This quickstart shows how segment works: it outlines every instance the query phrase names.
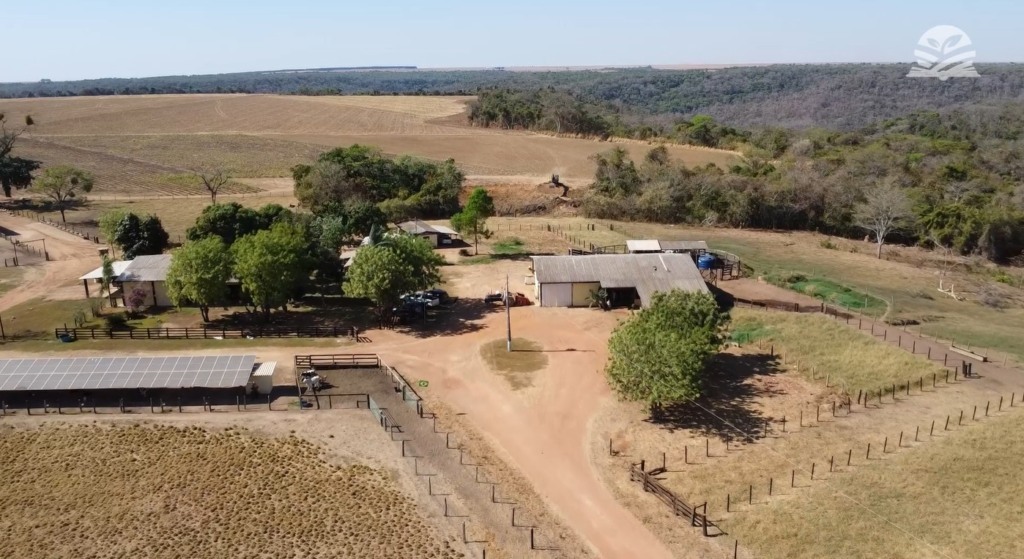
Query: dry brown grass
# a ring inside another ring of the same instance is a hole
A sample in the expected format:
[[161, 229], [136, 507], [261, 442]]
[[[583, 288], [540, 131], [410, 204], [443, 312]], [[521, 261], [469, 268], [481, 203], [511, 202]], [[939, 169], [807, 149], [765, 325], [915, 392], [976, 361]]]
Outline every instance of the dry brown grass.
[[[552, 172], [581, 185], [590, 181], [595, 167], [589, 156], [614, 147], [608, 142], [470, 127], [459, 115], [465, 111], [466, 97], [385, 96], [317, 97], [254, 95], [163, 95], [155, 96], [0, 100], [0, 108], [14, 123], [30, 113], [37, 123], [30, 131], [34, 138], [102, 149], [106, 153], [129, 157], [147, 155], [136, 140], [126, 140], [123, 136], [168, 136], [163, 140], [144, 140], [166, 147], [170, 158], [149, 155], [141, 158], [181, 167], [197, 156], [215, 161], [226, 160], [226, 165], [245, 170], [244, 174], [266, 173], [276, 177], [281, 175], [282, 152], [286, 155], [303, 150], [287, 146], [294, 141], [320, 150], [357, 143], [375, 145], [392, 154], [407, 154], [438, 160], [453, 158], [468, 174], [514, 176], [530, 185], [549, 178]], [[712, 162], [724, 166], [736, 160], [734, 153], [686, 146], [668, 146], [671, 156], [694, 166]], [[264, 145], [249, 146], [237, 138], [240, 134], [274, 140], [268, 164]], [[620, 142], [636, 159], [654, 146], [642, 142]], [[102, 140], [101, 135], [119, 138]], [[206, 136], [197, 140], [188, 136]]]
[[344, 466], [329, 463], [321, 457], [324, 450], [300, 438], [261, 438], [237, 429], [213, 432], [196, 427], [139, 426], [47, 425], [26, 431], [8, 427], [0, 431], [0, 454], [6, 458], [0, 477], [5, 488], [0, 497], [0, 554], [27, 558], [88, 557], [216, 558], [233, 557], [418, 557], [445, 558], [458, 556], [422, 517], [414, 501], [402, 493], [387, 472], [357, 464]]
[[[101, 151], [84, 143], [79, 147], [72, 147], [46, 141], [24, 138], [18, 142], [18, 154], [38, 160], [46, 166], [65, 164], [74, 166], [90, 172], [95, 176], [94, 194], [98, 196], [162, 196], [201, 195], [207, 193], [200, 184], [180, 180], [181, 175], [188, 172], [185, 168], [187, 161], [183, 160], [176, 164], [168, 160], [166, 164], [147, 162], [118, 154]], [[256, 192], [256, 188], [238, 183], [231, 183], [223, 187], [222, 194]]]
[[729, 523], [732, 534], [748, 545], [758, 557], [786, 559], [832, 557], [861, 558], [1008, 558], [1024, 556], [1024, 544], [1020, 537], [1020, 523], [1024, 510], [1018, 495], [1024, 482], [1019, 465], [1024, 459], [1024, 444], [1019, 443], [1024, 417], [1017, 411], [956, 433], [913, 451], [894, 454], [880, 467], [858, 469], [817, 486], [796, 498], [775, 499], [756, 514], [735, 514]]
[[145, 162], [186, 170], [201, 167], [222, 169], [236, 177], [291, 177], [291, 168], [297, 164], [310, 162], [323, 150], [317, 146], [265, 137], [237, 134], [195, 135], [120, 135], [71, 136], [55, 138], [55, 142], [65, 145], [114, 154]]

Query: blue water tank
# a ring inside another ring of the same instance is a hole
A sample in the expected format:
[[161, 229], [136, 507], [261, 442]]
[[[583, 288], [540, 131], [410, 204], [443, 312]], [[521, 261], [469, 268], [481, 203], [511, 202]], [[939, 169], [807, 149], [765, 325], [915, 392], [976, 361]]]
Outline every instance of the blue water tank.
[[697, 258], [697, 265], [698, 269], [705, 270], [714, 269], [717, 258], [713, 255], [709, 254], [704, 254]]

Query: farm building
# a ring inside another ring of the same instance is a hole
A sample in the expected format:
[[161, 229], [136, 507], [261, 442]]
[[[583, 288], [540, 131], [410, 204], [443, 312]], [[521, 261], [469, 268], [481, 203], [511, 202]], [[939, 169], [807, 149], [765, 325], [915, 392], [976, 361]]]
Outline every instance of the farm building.
[[[89, 284], [93, 284], [98, 293], [101, 289], [103, 274], [103, 267], [101, 266], [78, 278], [82, 280], [86, 298], [91, 297]], [[118, 260], [111, 263], [115, 283], [117, 278], [132, 261]], [[121, 295], [120, 288], [112, 284], [109, 296], [111, 305], [116, 305], [116, 301]]]
[[708, 244], [704, 241], [675, 241], [653, 240], [626, 240], [626, 248], [629, 253], [634, 254], [657, 253], [690, 253], [698, 256], [708, 251]]
[[637, 303], [648, 305], [654, 293], [679, 289], [687, 291], [708, 292], [707, 285], [689, 254], [657, 254], [596, 255], [576, 256], [533, 256], [535, 295], [543, 307], [585, 307], [591, 304], [591, 293], [605, 288], [612, 306], [631, 306]]
[[458, 233], [452, 229], [442, 225], [432, 225], [422, 221], [414, 220], [399, 224], [400, 228], [407, 233], [421, 237], [427, 240], [434, 247], [447, 246], [452, 244], [452, 239], [458, 237]]
[[172, 258], [170, 254], [139, 256], [132, 260], [119, 276], [115, 282], [121, 286], [122, 299], [136, 289], [141, 289], [147, 294], [143, 306], [169, 307], [173, 305], [167, 294], [166, 283], [167, 274]]

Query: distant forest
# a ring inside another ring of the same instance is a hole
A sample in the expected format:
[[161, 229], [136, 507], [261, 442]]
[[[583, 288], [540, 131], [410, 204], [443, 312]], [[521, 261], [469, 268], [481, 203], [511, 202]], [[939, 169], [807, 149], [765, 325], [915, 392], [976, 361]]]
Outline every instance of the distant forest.
[[583, 128], [593, 128], [595, 118], [607, 121], [610, 129], [620, 126], [642, 134], [669, 130], [680, 122], [701, 114], [740, 129], [767, 126], [802, 129], [822, 127], [847, 131], [921, 110], [941, 111], [975, 105], [1024, 100], [1024, 65], [1008, 64], [977, 65], [981, 78], [947, 80], [905, 79], [909, 64], [849, 64], [841, 65], [779, 65], [703, 70], [658, 70], [646, 68], [605, 70], [528, 72], [493, 70], [441, 71], [411, 70], [303, 70], [126, 79], [110, 78], [67, 82], [48, 81], [0, 84], [0, 98], [175, 93], [268, 93], [322, 95], [349, 94], [383, 95], [402, 94], [439, 95], [461, 94], [468, 95], [503, 91], [515, 95], [544, 95], [583, 108]]

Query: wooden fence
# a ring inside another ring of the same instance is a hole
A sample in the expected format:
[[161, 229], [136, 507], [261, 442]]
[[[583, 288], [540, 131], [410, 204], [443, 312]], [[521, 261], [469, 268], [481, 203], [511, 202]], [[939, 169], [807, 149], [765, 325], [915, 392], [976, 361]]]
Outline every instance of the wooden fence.
[[119, 339], [152, 340], [211, 339], [281, 338], [326, 338], [349, 337], [353, 335], [353, 329], [349, 327], [290, 327], [219, 328], [204, 327], [198, 328], [145, 328], [123, 329], [79, 328], [58, 327], [54, 330], [56, 338], [69, 337], [76, 339]]
[[630, 481], [638, 481], [642, 484], [644, 491], [652, 494], [669, 506], [672, 510], [674, 515], [689, 518], [691, 527], [701, 527], [704, 535], [710, 536], [710, 528], [715, 526], [706, 518], [707, 503], [697, 506], [690, 506], [661, 483], [655, 476], [664, 473], [664, 469], [656, 469], [649, 471], [645, 471], [645, 460], [637, 464], [631, 464], [630, 471]]
[[328, 369], [353, 368], [376, 368], [381, 366], [381, 362], [376, 354], [317, 354], [313, 355], [296, 355], [294, 359], [294, 363], [296, 371], [309, 368]]

